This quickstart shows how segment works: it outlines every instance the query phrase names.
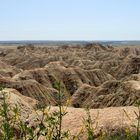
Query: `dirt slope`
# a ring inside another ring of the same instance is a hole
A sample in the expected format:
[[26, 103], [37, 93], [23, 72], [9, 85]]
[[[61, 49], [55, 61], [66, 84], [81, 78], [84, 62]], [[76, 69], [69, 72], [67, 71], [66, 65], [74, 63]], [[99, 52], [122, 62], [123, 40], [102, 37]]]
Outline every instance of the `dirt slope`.
[[12, 49], [6, 48], [1, 48], [0, 53], [0, 84], [5, 87], [12, 88], [16, 89], [22, 94], [26, 96], [31, 97], [39, 101], [40, 104], [46, 104], [57, 105], [58, 92], [55, 88], [56, 81], [60, 81], [64, 85], [65, 101], [71, 97], [71, 106], [79, 107], [83, 107], [88, 106], [95, 108], [100, 108], [114, 106], [125, 106], [132, 105], [139, 99], [140, 95], [139, 85], [140, 87], [140, 80], [139, 76], [140, 72], [140, 47], [119, 47], [105, 46], [101, 44], [86, 44], [88, 45], [74, 46], [68, 45], [70, 46], [50, 47], [39, 47], [31, 45], [24, 46], [20, 46], [16, 48]]

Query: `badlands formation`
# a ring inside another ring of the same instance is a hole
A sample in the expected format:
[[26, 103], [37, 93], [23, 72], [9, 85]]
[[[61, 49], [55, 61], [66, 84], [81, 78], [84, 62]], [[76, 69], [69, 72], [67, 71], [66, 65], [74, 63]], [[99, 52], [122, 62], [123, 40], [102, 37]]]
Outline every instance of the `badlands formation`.
[[[134, 110], [138, 110], [133, 106], [140, 98], [140, 47], [120, 47], [106, 46], [99, 44], [88, 44], [86, 45], [67, 45], [50, 47], [36, 46], [30, 45], [20, 46], [13, 48], [0, 48], [0, 85], [4, 87], [4, 91], [10, 96], [10, 101], [13, 103], [18, 103], [22, 107], [23, 113], [26, 117], [26, 113], [32, 114], [34, 106], [39, 105], [46, 105], [57, 106], [58, 92], [55, 87], [56, 81], [60, 81], [64, 86], [64, 96], [63, 100], [64, 106], [68, 99], [69, 101], [68, 115], [64, 119], [66, 125], [64, 125], [64, 129], [70, 126], [71, 130], [76, 132], [82, 124], [78, 118], [86, 115], [83, 108], [87, 107], [91, 108], [91, 113], [92, 117], [96, 116], [96, 112], [99, 111], [100, 115], [99, 120], [99, 125], [104, 126], [107, 124], [111, 123], [113, 128], [114, 123], [111, 122], [120, 122], [120, 118], [123, 113], [122, 110], [126, 109], [128, 113], [131, 112], [130, 118], [135, 118]], [[130, 126], [131, 122], [128, 122], [126, 117], [126, 124]]]

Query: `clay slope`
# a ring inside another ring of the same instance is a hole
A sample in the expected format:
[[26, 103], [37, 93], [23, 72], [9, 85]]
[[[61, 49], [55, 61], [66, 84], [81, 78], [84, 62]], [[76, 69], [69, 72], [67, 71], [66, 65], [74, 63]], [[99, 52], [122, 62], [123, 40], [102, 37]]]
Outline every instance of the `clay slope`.
[[[106, 133], [110, 135], [108, 136], [114, 135], [116, 134], [121, 136], [128, 127], [130, 131], [134, 132], [137, 130], [132, 126], [137, 125], [137, 117], [135, 113], [137, 112], [138, 114], [138, 109], [135, 107], [130, 106], [128, 107], [115, 107], [100, 109], [91, 109], [90, 112], [91, 118], [94, 123], [93, 122], [94, 134], [95, 138], [99, 138], [103, 131], [104, 132], [108, 132]], [[14, 89], [6, 88], [7, 89], [3, 89], [0, 93], [0, 105], [3, 101], [3, 94], [5, 94], [6, 98], [6, 102], [13, 108], [16, 104], [20, 110], [21, 115], [20, 119], [24, 121], [28, 121], [30, 126], [34, 126], [32, 128], [36, 130], [40, 119], [42, 119], [42, 112], [39, 111], [41, 110], [34, 110], [34, 108], [37, 103], [37, 101], [25, 96], [21, 95], [18, 91]], [[63, 117], [62, 126], [62, 131], [67, 131], [69, 130], [72, 135], [77, 135], [80, 131], [82, 127], [83, 129], [82, 133], [80, 133], [80, 139], [83, 140], [87, 140], [87, 133], [83, 122], [83, 118], [87, 118], [86, 110], [85, 109], [68, 107], [66, 111], [67, 111], [66, 115]], [[59, 110], [57, 109], [59, 108], [51, 106], [51, 108], [50, 112]], [[45, 140], [45, 138], [41, 137], [42, 140]], [[11, 114], [9, 115], [12, 115], [12, 111]]]
[[71, 98], [71, 105], [77, 107], [82, 107], [89, 106], [93, 108], [99, 108], [111, 106], [121, 106], [132, 105], [139, 99], [140, 89], [139, 91], [140, 81], [139, 75], [140, 73], [140, 47], [118, 47], [106, 46], [99, 44], [89, 44], [85, 45], [77, 46], [68, 45], [70, 46], [39, 47], [31, 45], [24, 46], [20, 46], [14, 49], [1, 49], [0, 56], [0, 83], [1, 85], [9, 88], [13, 88], [17, 90], [22, 94], [26, 96], [31, 97], [39, 101], [39, 104], [52, 105], [57, 105], [58, 96], [58, 92], [55, 88], [56, 81], [61, 81], [64, 87], [64, 102]]
[[0, 75], [1, 75], [8, 78], [9, 76], [9, 78], [12, 77], [18, 73], [22, 71], [17, 68], [13, 66], [7, 64], [1, 61], [0, 62]]
[[133, 80], [124, 82], [116, 81], [110, 81], [106, 82], [99, 87], [95, 87], [87, 85], [84, 85], [78, 89], [72, 97], [72, 105], [75, 107], [84, 107], [97, 108], [101, 108], [115, 106], [127, 106], [135, 104], [135, 102], [139, 100], [140, 98], [140, 81], [136, 81]]
[[136, 56], [134, 57], [135, 56], [131, 57], [122, 61], [120, 65], [120, 66], [115, 69], [116, 72], [115, 77], [117, 77], [118, 79], [125, 78], [123, 77], [128, 76], [132, 74], [139, 74], [140, 72], [140, 56]]
[[65, 88], [65, 100], [67, 100], [71, 96], [84, 84], [89, 84], [89, 85], [98, 87], [99, 86], [106, 81], [110, 80], [114, 80], [114, 79], [111, 75], [106, 73], [99, 69], [97, 69], [90, 71], [79, 69], [70, 68], [66, 68], [62, 66], [56, 67], [55, 69], [53, 64], [49, 64], [49, 67], [36, 69], [32, 70], [26, 70], [16, 75], [11, 79], [8, 82], [3, 79], [4, 80], [0, 82], [6, 87], [14, 88], [24, 95], [37, 99], [42, 104], [48, 104], [57, 105], [58, 92], [55, 88], [55, 84], [57, 80], [62, 82]]
[[[0, 104], [2, 104], [4, 100], [5, 97], [6, 101], [5, 101], [12, 109], [12, 107], [16, 107], [17, 106], [19, 110], [20, 108], [20, 114], [21, 118], [25, 120], [26, 119], [28, 118], [29, 114], [33, 113], [34, 111], [34, 107], [36, 106], [37, 102], [37, 100], [35, 100], [26, 96], [21, 95], [17, 90], [9, 88], [6, 88], [1, 91], [0, 92]], [[12, 114], [12, 111], [11, 112]]]

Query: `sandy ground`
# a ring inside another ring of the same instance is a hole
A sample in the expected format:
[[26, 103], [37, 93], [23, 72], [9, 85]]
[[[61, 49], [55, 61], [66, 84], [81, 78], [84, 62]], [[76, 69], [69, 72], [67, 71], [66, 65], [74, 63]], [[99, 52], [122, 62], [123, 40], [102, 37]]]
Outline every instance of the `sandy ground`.
[[[91, 117], [94, 123], [93, 122], [93, 126], [97, 125], [97, 131], [102, 129], [111, 128], [119, 128], [129, 126], [136, 123], [136, 116], [134, 112], [135, 110], [137, 113], [138, 109], [135, 107], [131, 107], [131, 106], [129, 107], [113, 107], [102, 109], [91, 109], [90, 111]], [[83, 109], [68, 108], [67, 110], [68, 112], [66, 116], [64, 117], [63, 124], [64, 129], [66, 130], [70, 129], [73, 134], [76, 134], [78, 130], [80, 130], [83, 125], [83, 118], [87, 118], [86, 111]]]
[[[129, 106], [127, 107], [113, 107], [101, 109], [92, 109], [91, 108], [90, 113], [93, 123], [93, 128], [95, 128], [95, 135], [99, 135], [102, 132], [108, 131], [113, 131], [113, 132], [126, 128], [124, 129], [128, 128], [132, 130], [133, 128], [130, 126], [137, 124], [136, 116], [135, 112], [138, 112], [138, 108], [137, 107]], [[63, 130], [67, 131], [68, 130], [70, 131], [72, 135], [76, 135], [83, 129], [81, 140], [86, 140], [86, 133], [84, 125], [84, 119], [88, 118], [87, 117], [86, 110], [81, 108], [76, 108], [68, 107], [67, 110], [67, 114], [64, 116], [63, 121], [63, 127], [62, 125]], [[52, 112], [53, 111], [59, 109], [56, 107], [51, 107]], [[34, 121], [32, 120], [36, 117], [34, 115], [30, 115], [33, 117], [30, 117], [30, 121]]]
[[18, 45], [4, 45], [0, 44], [0, 49], [16, 49]]

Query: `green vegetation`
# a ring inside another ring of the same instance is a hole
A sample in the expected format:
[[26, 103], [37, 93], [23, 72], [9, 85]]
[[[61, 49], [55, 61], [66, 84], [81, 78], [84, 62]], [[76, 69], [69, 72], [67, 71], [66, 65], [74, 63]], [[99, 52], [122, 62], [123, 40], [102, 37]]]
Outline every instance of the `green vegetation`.
[[[40, 136], [47, 140], [80, 140], [85, 128], [85, 132], [87, 133], [87, 140], [92, 140], [96, 139], [101, 140], [140, 140], [140, 102], [137, 102], [138, 112], [139, 113], [135, 112], [135, 113], [137, 117], [137, 125], [132, 126], [136, 129], [136, 133], [134, 134], [128, 129], [124, 130], [119, 133], [115, 134], [108, 134], [108, 132], [102, 132], [100, 136], [96, 137], [94, 133], [95, 129], [99, 126], [96, 123], [97, 116], [94, 121], [91, 118], [90, 111], [89, 107], [86, 111], [87, 117], [83, 119], [83, 127], [76, 136], [72, 135], [69, 130], [67, 131], [63, 131], [62, 129], [62, 125], [63, 117], [67, 114], [66, 109], [67, 111], [67, 105], [65, 108], [62, 104], [64, 95], [63, 90], [64, 88], [60, 81], [55, 84], [55, 87], [58, 91], [58, 110], [54, 111], [50, 111], [50, 107], [45, 108], [43, 107], [39, 109], [42, 114], [36, 126], [30, 126], [28, 121], [23, 121], [21, 118], [21, 112], [17, 105], [13, 106], [12, 106], [8, 103], [6, 99], [8, 98], [5, 93], [1, 90], [2, 98], [1, 96], [2, 100], [0, 107], [0, 140], [39, 140]], [[129, 117], [129, 116], [125, 110], [124, 109], [125, 115]], [[95, 127], [92, 127], [94, 123]]]

